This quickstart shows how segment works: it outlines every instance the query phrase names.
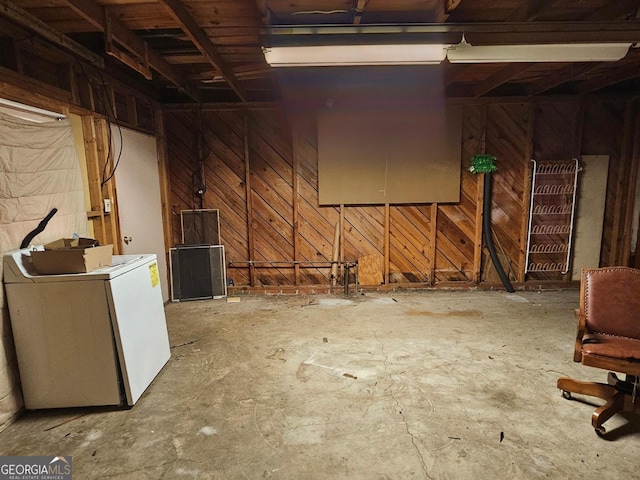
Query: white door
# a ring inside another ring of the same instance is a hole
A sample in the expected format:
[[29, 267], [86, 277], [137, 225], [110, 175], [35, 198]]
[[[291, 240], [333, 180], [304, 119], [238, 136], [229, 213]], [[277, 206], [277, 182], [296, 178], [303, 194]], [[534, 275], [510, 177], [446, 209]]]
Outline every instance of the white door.
[[[114, 157], [118, 162], [115, 174], [120, 224], [120, 230], [122, 237], [123, 255], [153, 253], [157, 255], [162, 291], [163, 302], [169, 301], [169, 294], [166, 257], [164, 239], [157, 150], [155, 137], [124, 128], [119, 129], [113, 124], [112, 129], [112, 140]], [[120, 154], [120, 144], [123, 148]]]

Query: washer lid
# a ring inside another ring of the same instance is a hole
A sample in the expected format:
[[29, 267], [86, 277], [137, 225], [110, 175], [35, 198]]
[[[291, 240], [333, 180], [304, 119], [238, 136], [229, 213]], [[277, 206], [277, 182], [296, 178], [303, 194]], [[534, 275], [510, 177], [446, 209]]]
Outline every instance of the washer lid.
[[156, 260], [156, 254], [124, 255], [113, 255], [111, 266], [84, 273], [67, 274], [45, 275], [38, 274], [31, 262], [30, 256], [30, 252], [34, 250], [43, 250], [43, 246], [36, 246], [5, 253], [4, 258], [4, 283], [11, 283], [39, 282], [64, 281], [74, 281], [103, 280], [114, 278], [135, 268], [143, 264]]

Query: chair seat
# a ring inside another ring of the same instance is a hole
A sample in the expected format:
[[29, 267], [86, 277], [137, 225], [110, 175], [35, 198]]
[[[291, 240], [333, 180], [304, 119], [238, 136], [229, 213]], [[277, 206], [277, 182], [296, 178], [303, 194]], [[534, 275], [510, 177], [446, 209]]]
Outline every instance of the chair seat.
[[582, 351], [584, 355], [594, 355], [613, 358], [623, 360], [630, 360], [640, 362], [640, 340], [632, 338], [603, 334], [589, 333], [584, 335], [582, 345]]

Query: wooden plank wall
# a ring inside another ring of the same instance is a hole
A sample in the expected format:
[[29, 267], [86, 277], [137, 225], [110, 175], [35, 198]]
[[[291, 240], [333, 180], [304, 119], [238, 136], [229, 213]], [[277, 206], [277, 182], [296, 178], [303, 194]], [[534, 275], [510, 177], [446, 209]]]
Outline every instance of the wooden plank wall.
[[[383, 285], [467, 286], [486, 281], [500, 284], [491, 271], [482, 240], [482, 201], [484, 176], [469, 173], [471, 155], [486, 152], [497, 156], [498, 171], [492, 174], [491, 207], [494, 242], [512, 282], [542, 279], [524, 276], [531, 166], [531, 157], [540, 160], [569, 158], [583, 154], [608, 154], [612, 158], [603, 239], [602, 265], [622, 264], [629, 252], [621, 238], [631, 217], [633, 186], [625, 173], [638, 159], [630, 152], [638, 137], [626, 123], [637, 117], [638, 107], [623, 101], [524, 101], [480, 101], [463, 105], [461, 198], [458, 204], [385, 205], [375, 206], [319, 206], [317, 186], [317, 129], [315, 116], [308, 112], [286, 115], [278, 109], [204, 109], [200, 111], [165, 111], [174, 245], [181, 239], [179, 210], [194, 208], [215, 208], [220, 210], [221, 237], [231, 266], [227, 273], [237, 286], [273, 286], [330, 285], [330, 266], [291, 262], [327, 262], [331, 259], [336, 225], [341, 226], [340, 260], [354, 260], [369, 255], [379, 255], [384, 265]], [[194, 193], [194, 179], [203, 166], [207, 190], [202, 199]], [[206, 145], [198, 151], [198, 135]], [[546, 280], [568, 281], [560, 275]], [[250, 267], [247, 260], [258, 262]]]
[[492, 206], [492, 221], [494, 232], [494, 242], [500, 258], [507, 258], [503, 268], [509, 274], [510, 278], [522, 280], [522, 273], [524, 269], [526, 242], [526, 225], [528, 218], [528, 195], [529, 184], [525, 174], [528, 170], [531, 157], [530, 146], [530, 134], [533, 111], [530, 103], [515, 103], [513, 104], [496, 104], [487, 106], [487, 138], [486, 151], [496, 156], [497, 172], [493, 173]]
[[[633, 202], [627, 204], [625, 197], [630, 188], [633, 189], [635, 185], [630, 181], [631, 165], [634, 159], [630, 153], [623, 156], [625, 150], [630, 141], [630, 124], [631, 110], [637, 111], [632, 102], [618, 101], [604, 101], [588, 105], [584, 114], [584, 127], [582, 139], [582, 151], [586, 154], [601, 154], [610, 156], [607, 192], [605, 210], [601, 256], [601, 265], [627, 265], [629, 251], [621, 245], [621, 241], [626, 232], [630, 232], [630, 225], [626, 229], [621, 222], [624, 218], [627, 208], [633, 208]], [[634, 135], [639, 135], [636, 127]], [[638, 160], [636, 156], [635, 161], [636, 166]]]

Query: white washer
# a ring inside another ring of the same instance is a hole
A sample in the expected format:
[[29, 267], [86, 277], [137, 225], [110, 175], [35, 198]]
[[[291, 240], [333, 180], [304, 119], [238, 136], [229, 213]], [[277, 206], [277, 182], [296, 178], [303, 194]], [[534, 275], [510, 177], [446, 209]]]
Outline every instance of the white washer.
[[113, 256], [112, 266], [81, 274], [37, 275], [30, 261], [32, 247], [7, 253], [4, 257], [4, 280], [25, 405], [29, 409], [107, 405], [134, 405], [170, 358], [170, 350], [156, 254]]

